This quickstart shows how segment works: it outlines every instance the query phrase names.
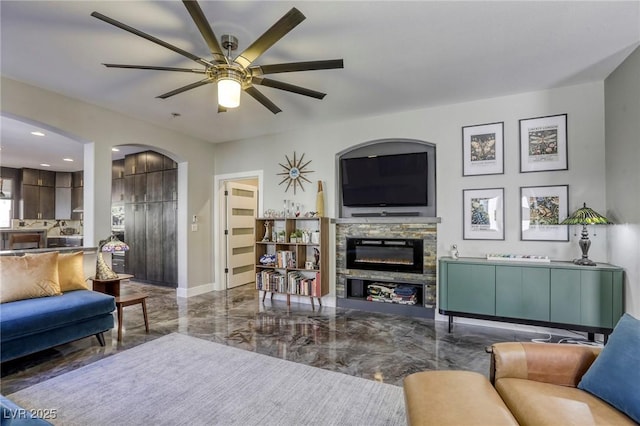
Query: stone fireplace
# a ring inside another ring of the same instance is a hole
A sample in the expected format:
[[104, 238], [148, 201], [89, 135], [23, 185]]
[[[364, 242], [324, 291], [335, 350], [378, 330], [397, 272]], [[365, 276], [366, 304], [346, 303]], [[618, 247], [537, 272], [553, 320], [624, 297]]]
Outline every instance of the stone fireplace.
[[[336, 286], [337, 306], [371, 311], [429, 318], [433, 318], [436, 306], [436, 268], [437, 224], [440, 218], [414, 217], [356, 217], [335, 219], [336, 229]], [[398, 296], [382, 298], [379, 293], [412, 294], [404, 299]]]

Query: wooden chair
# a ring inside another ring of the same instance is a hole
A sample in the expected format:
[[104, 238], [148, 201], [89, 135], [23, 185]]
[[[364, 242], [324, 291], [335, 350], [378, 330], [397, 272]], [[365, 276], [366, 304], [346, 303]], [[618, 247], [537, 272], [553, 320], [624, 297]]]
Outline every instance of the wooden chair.
[[[41, 234], [10, 234], [8, 242], [9, 249], [24, 248], [40, 248], [41, 242]], [[17, 245], [26, 244], [30, 243], [36, 243], [35, 247], [16, 247]]]

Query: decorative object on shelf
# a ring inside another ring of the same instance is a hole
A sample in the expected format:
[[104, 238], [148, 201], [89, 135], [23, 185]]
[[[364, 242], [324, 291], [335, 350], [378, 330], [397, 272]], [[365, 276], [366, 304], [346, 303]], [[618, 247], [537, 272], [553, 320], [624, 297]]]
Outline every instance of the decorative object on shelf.
[[568, 170], [567, 139], [567, 114], [558, 114], [560, 115], [549, 116], [519, 120], [520, 128], [520, 173], [557, 170]]
[[311, 173], [314, 171], [306, 170], [306, 168], [312, 160], [310, 160], [303, 164], [304, 156], [304, 152], [298, 161], [296, 153], [294, 150], [293, 159], [291, 161], [286, 154], [287, 165], [280, 163], [278, 164], [285, 170], [277, 175], [285, 176], [279, 184], [280, 185], [285, 182], [287, 182], [285, 192], [293, 185], [294, 194], [296, 194], [297, 185], [304, 191], [303, 180], [311, 184], [311, 181], [305, 177], [305, 174]]
[[265, 231], [262, 241], [265, 242], [269, 241], [269, 240], [271, 236], [270, 227], [271, 223], [269, 221], [265, 221], [264, 225], [265, 229]]
[[259, 261], [262, 265], [269, 266], [274, 266], [276, 263], [276, 254], [264, 254], [260, 257]]
[[109, 239], [102, 240], [99, 242], [96, 265], [95, 279], [102, 280], [118, 279], [119, 277], [106, 263], [103, 258], [102, 253], [105, 252], [111, 253], [128, 251], [129, 247], [127, 244], [119, 240], [115, 235], [111, 235]]
[[521, 227], [521, 241], [569, 241], [568, 226], [560, 226], [563, 219], [567, 217], [568, 207], [568, 185], [558, 185], [554, 186], [520, 187]]
[[463, 190], [463, 204], [464, 208], [463, 217], [463, 238], [466, 240], [476, 239], [481, 240], [504, 240], [504, 188], [492, 188], [487, 189]]
[[456, 244], [453, 244], [450, 251], [450, 254], [453, 259], [458, 259], [459, 257], [459, 252]]
[[463, 144], [463, 176], [502, 174], [504, 173], [504, 142], [503, 138], [504, 130], [504, 122], [496, 122], [482, 125], [466, 126], [462, 128]]
[[322, 181], [319, 180], [317, 183], [318, 185], [317, 189], [316, 204], [316, 215], [319, 217], [324, 217], [324, 203], [323, 186]]
[[574, 264], [586, 266], [594, 266], [597, 264], [588, 258], [588, 253], [591, 243], [588, 234], [587, 225], [603, 225], [614, 224], [602, 215], [587, 207], [585, 202], [582, 207], [577, 210], [572, 214], [561, 222], [562, 225], [582, 225], [581, 239], [579, 241], [579, 246], [582, 252], [581, 258], [573, 260]]
[[507, 261], [528, 262], [550, 263], [551, 259], [547, 256], [529, 255], [501, 254], [498, 254], [492, 253], [486, 255], [487, 260]]
[[314, 265], [315, 269], [318, 269], [320, 264], [320, 251], [316, 248], [315, 247], [313, 248], [314, 252]]

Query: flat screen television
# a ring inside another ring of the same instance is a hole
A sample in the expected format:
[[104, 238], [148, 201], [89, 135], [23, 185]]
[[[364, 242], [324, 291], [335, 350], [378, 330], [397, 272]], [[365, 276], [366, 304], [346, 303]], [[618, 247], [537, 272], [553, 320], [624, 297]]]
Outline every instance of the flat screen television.
[[352, 207], [383, 206], [428, 206], [427, 188], [428, 182], [427, 152], [372, 156], [341, 159], [341, 181], [343, 205]]

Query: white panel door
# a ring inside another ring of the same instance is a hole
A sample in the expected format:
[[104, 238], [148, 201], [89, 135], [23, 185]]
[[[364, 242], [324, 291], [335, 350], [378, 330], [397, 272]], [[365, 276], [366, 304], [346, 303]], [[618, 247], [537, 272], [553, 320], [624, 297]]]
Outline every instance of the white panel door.
[[227, 289], [250, 283], [255, 281], [255, 219], [257, 215], [258, 198], [257, 187], [233, 182], [225, 182], [226, 214], [226, 226], [225, 230], [226, 238], [227, 272]]

